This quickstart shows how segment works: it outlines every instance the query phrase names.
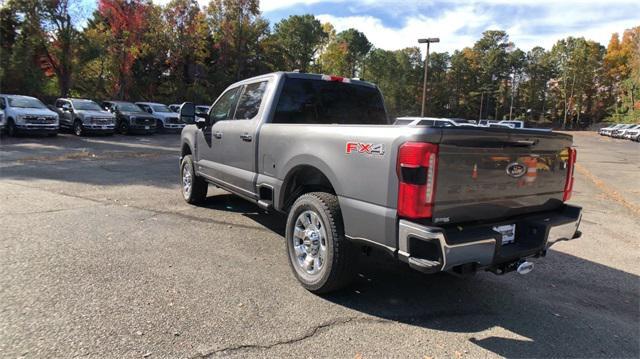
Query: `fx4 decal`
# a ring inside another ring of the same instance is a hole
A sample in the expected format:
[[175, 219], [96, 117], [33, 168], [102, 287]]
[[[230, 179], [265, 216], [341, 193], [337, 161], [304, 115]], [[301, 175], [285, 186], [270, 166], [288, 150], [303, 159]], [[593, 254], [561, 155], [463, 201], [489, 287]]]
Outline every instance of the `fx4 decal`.
[[346, 142], [346, 154], [356, 153], [378, 155], [384, 155], [385, 152], [383, 144], [377, 144], [354, 142]]

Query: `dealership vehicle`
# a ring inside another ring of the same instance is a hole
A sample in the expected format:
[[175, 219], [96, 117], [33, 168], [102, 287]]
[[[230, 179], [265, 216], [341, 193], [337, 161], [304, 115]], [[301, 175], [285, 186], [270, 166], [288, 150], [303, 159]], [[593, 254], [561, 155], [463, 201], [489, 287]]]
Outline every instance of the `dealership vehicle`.
[[156, 119], [138, 106], [131, 102], [117, 101], [102, 101], [102, 107], [116, 116], [116, 127], [121, 134], [138, 133], [150, 134], [156, 132]]
[[634, 124], [629, 124], [628, 126], [622, 127], [617, 130], [616, 129], [612, 135], [612, 136], [618, 138], [627, 138], [627, 133], [636, 129], [640, 127], [640, 125]]
[[203, 118], [207, 116], [209, 111], [209, 106], [201, 105], [196, 105], [195, 108], [196, 116], [201, 117]]
[[613, 130], [610, 136], [616, 138], [622, 138], [624, 134], [627, 130], [631, 129], [636, 125], [632, 124], [624, 124], [618, 128]]
[[525, 127], [523, 121], [515, 120], [507, 121], [509, 120], [504, 120], [497, 123], [501, 124], [510, 125], [510, 127], [520, 129]]
[[445, 127], [466, 126], [476, 127], [476, 125], [466, 122], [457, 122], [451, 119], [442, 118], [420, 117], [398, 117], [394, 123], [396, 125], [419, 126], [441, 127]]
[[55, 108], [60, 120], [60, 127], [70, 129], [78, 136], [82, 135], [89, 132], [94, 133], [113, 134], [115, 131], [115, 116], [111, 113], [101, 108], [96, 102], [87, 99], [65, 98], [58, 98], [55, 103]]
[[36, 98], [27, 96], [0, 94], [0, 108], [4, 114], [6, 131], [9, 136], [14, 136], [21, 133], [44, 134], [51, 136], [57, 135], [59, 127], [59, 122], [58, 115]]
[[500, 274], [516, 270], [523, 275], [534, 268], [527, 258], [544, 256], [553, 243], [578, 237], [581, 208], [564, 203], [572, 196], [575, 155], [570, 135], [550, 132], [462, 126], [441, 127], [392, 125], [387, 116], [380, 90], [371, 83], [336, 76], [277, 72], [241, 81], [228, 87], [213, 104], [206, 119], [196, 119], [194, 103], [184, 103], [181, 108], [181, 118], [189, 125], [182, 131], [180, 169], [182, 195], [189, 204], [204, 201], [210, 182], [255, 203], [262, 209], [287, 213], [286, 236], [287, 255], [294, 274], [303, 286], [313, 292], [327, 292], [346, 286], [353, 273], [355, 255], [377, 248], [423, 273], [452, 272], [465, 275], [484, 269]]
[[623, 124], [612, 124], [612, 125], [602, 128], [599, 130], [599, 134], [605, 136], [611, 136], [612, 132], [617, 129], [625, 125]]
[[136, 102], [135, 104], [156, 118], [157, 129], [160, 131], [170, 131], [179, 132], [184, 128], [185, 124], [180, 121], [179, 116], [176, 112], [172, 111], [169, 107], [163, 104], [150, 102]]
[[626, 131], [624, 135], [624, 138], [636, 141], [638, 141], [640, 136], [640, 123], [633, 128]]

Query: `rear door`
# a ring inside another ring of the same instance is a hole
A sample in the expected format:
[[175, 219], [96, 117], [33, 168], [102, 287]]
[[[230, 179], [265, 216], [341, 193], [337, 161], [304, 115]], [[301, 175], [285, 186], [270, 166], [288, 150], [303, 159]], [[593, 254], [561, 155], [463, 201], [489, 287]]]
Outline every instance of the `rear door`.
[[221, 147], [214, 155], [216, 166], [219, 170], [218, 177], [239, 192], [247, 196], [254, 197], [256, 192], [255, 184], [257, 173], [256, 156], [257, 130], [260, 123], [263, 105], [263, 99], [269, 87], [270, 81], [266, 79], [243, 85], [240, 91], [240, 95], [232, 119], [216, 123], [213, 129], [223, 137], [220, 139]]
[[439, 149], [436, 193], [433, 218], [434, 222], [463, 222], [503, 218], [519, 214], [554, 209], [561, 205], [567, 172], [568, 148], [572, 143], [571, 136], [563, 134], [522, 129], [517, 131], [505, 129], [477, 128], [449, 128], [444, 130]]

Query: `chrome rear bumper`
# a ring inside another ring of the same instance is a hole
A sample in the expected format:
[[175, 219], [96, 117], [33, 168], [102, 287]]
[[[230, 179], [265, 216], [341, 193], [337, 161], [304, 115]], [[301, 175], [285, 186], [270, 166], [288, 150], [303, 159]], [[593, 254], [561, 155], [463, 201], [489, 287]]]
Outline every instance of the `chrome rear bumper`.
[[[426, 273], [431, 273], [450, 270], [458, 266], [471, 264], [476, 268], [484, 268], [498, 265], [537, 255], [544, 255], [549, 247], [558, 242], [578, 238], [581, 233], [577, 230], [581, 219], [581, 208], [565, 205], [563, 210], [521, 217], [502, 222], [471, 226], [465, 229], [461, 227], [449, 228], [427, 226], [406, 220], [399, 220], [398, 258], [402, 261], [406, 262], [413, 268]], [[493, 231], [492, 227], [506, 223], [516, 223], [516, 238], [514, 243], [502, 246], [502, 238], [499, 232]], [[447, 234], [456, 236], [455, 243]]]

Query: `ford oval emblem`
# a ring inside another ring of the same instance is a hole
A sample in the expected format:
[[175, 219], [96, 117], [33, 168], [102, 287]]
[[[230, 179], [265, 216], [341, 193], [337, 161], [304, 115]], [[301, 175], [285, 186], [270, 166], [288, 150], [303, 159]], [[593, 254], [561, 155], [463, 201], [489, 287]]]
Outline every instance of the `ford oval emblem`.
[[527, 171], [527, 167], [521, 163], [515, 162], [510, 164], [506, 167], [506, 173], [510, 176], [514, 178], [519, 178], [523, 176]]

